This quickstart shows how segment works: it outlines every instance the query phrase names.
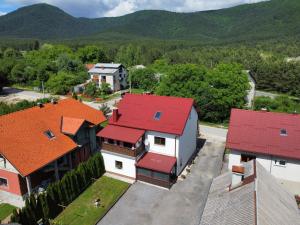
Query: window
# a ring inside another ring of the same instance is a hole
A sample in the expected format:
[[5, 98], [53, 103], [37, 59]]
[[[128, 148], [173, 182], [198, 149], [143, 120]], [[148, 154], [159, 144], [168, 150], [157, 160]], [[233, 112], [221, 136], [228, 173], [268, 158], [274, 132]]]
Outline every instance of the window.
[[3, 187], [3, 186], [5, 187], [9, 186], [8, 185], [7, 179], [3, 178], [0, 178], [0, 186]]
[[130, 150], [133, 146], [133, 144], [127, 142], [123, 142], [123, 146], [126, 148], [130, 148]]
[[287, 130], [285, 129], [281, 129], [280, 131], [280, 135], [283, 136], [287, 136], [288, 134], [287, 135]]
[[101, 76], [101, 81], [102, 83], [106, 83], [106, 76]]
[[159, 137], [155, 137], [154, 139], [154, 143], [158, 145], [165, 145], [165, 138]]
[[115, 167], [118, 169], [122, 169], [123, 167], [123, 163], [120, 161], [115, 161]]
[[55, 136], [52, 131], [48, 130], [43, 133], [49, 138], [47, 139], [51, 139], [55, 138]]
[[284, 160], [275, 160], [275, 165], [278, 166], [286, 166], [286, 161]]
[[155, 121], [156, 120], [160, 120], [162, 113], [160, 112], [156, 112], [154, 116]]

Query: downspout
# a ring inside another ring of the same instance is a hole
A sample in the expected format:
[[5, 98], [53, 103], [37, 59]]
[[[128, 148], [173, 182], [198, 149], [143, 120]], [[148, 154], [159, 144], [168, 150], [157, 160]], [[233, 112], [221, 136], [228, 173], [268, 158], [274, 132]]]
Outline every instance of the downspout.
[[176, 171], [175, 172], [177, 176], [177, 165], [178, 161], [177, 163], [179, 156], [177, 159], [177, 143], [176, 145], [177, 136], [175, 136], [175, 151], [176, 165]]
[[273, 156], [271, 156], [270, 159], [270, 174], [272, 174], [272, 168]]

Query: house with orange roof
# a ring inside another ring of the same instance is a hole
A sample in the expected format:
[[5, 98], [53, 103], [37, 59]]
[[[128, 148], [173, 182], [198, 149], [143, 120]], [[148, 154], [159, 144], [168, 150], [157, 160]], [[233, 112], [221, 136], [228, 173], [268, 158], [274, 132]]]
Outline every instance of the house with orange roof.
[[100, 129], [100, 124], [106, 120], [102, 112], [85, 105], [73, 99], [67, 99], [38, 106], [32, 108], [1, 116], [0, 119], [0, 199], [1, 194], [15, 198], [23, 199], [26, 195], [38, 190], [42, 190], [51, 182], [60, 179], [68, 171], [75, 167], [80, 163], [88, 159], [98, 148], [96, 138], [96, 134]]

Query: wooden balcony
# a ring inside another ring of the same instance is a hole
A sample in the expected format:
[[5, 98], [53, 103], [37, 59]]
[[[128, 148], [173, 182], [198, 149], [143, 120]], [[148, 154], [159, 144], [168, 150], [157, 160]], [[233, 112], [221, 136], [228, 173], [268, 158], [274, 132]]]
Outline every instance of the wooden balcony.
[[111, 144], [103, 142], [102, 145], [102, 149], [108, 151], [112, 152], [129, 156], [133, 157], [137, 157], [139, 155], [143, 152], [145, 151], [144, 145], [139, 146], [139, 147], [134, 149], [128, 148], [113, 144]]

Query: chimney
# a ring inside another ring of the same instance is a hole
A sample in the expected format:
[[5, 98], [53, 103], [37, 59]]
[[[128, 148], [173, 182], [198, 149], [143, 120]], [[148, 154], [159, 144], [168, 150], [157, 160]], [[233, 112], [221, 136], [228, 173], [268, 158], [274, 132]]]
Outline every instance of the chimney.
[[245, 170], [244, 166], [242, 165], [235, 165], [233, 166], [232, 167], [232, 178], [231, 189], [233, 189], [240, 186], [241, 185], [244, 178]]
[[113, 109], [112, 118], [113, 118], [113, 122], [117, 122], [119, 117], [119, 114], [118, 109]]
[[52, 104], [56, 104], [57, 102], [55, 98], [52, 98], [51, 101]]

